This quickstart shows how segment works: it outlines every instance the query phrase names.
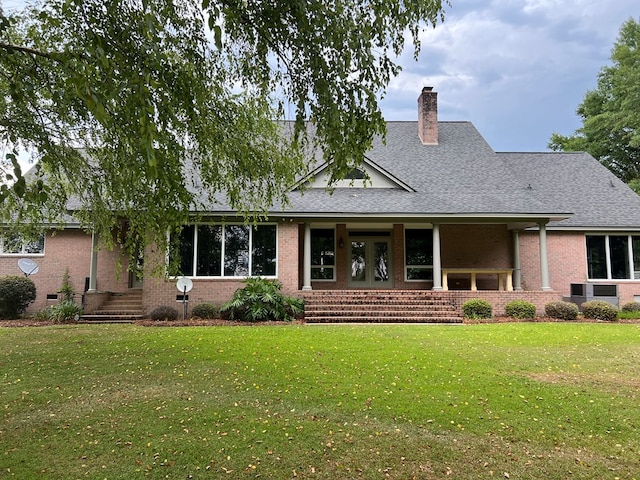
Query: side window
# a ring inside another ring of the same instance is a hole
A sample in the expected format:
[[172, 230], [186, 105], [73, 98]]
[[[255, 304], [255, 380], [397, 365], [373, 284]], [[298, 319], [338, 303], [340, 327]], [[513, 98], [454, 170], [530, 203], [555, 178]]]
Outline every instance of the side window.
[[39, 255], [44, 254], [45, 237], [44, 234], [39, 235], [36, 239], [29, 240], [25, 240], [18, 235], [12, 234], [0, 236], [0, 254], [11, 255]]
[[405, 270], [406, 280], [411, 281], [429, 281], [433, 280], [433, 235], [431, 229], [405, 229]]
[[332, 229], [311, 229], [311, 276], [312, 280], [335, 280], [335, 231]]

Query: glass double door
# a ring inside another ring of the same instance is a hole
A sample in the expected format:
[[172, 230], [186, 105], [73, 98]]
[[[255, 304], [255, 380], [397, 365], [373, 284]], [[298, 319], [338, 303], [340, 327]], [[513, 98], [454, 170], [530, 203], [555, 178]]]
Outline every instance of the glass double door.
[[389, 288], [393, 287], [391, 257], [391, 241], [390, 236], [361, 236], [351, 235], [349, 238], [349, 286], [356, 288]]

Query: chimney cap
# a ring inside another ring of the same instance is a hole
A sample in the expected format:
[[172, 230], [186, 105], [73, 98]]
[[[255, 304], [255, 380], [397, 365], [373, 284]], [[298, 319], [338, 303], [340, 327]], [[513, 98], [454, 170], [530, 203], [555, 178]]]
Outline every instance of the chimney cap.
[[430, 86], [424, 86], [422, 90], [423, 92], [428, 91], [428, 92], [432, 91], [434, 87]]

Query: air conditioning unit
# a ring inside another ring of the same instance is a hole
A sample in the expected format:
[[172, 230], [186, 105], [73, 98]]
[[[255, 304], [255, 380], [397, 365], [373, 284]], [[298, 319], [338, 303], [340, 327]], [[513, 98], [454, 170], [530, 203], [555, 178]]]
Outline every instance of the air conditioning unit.
[[617, 307], [619, 306], [618, 285], [614, 284], [588, 283], [572, 283], [570, 301], [576, 304], [580, 307], [582, 303], [593, 300], [599, 300], [608, 302]]

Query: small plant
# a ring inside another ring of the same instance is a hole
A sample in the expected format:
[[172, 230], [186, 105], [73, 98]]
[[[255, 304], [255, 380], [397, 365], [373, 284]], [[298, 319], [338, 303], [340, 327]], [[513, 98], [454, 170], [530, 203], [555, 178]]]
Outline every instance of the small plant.
[[11, 319], [17, 319], [36, 298], [36, 288], [34, 283], [29, 277], [13, 276], [0, 277], [0, 318]]
[[57, 293], [61, 294], [61, 302], [73, 302], [75, 293], [73, 286], [70, 279], [69, 271], [68, 266], [63, 275], [62, 285], [60, 289]]
[[283, 285], [276, 280], [269, 280], [257, 277], [252, 277], [245, 280], [246, 287], [236, 290], [231, 300], [227, 302], [220, 309], [229, 320], [238, 319], [244, 321], [292, 320], [297, 315], [301, 314], [304, 310], [304, 301], [296, 297], [288, 297], [279, 292]]
[[463, 304], [462, 307], [464, 317], [470, 319], [488, 319], [492, 317], [493, 313], [491, 304], [485, 300], [481, 299], [470, 299]]
[[80, 306], [69, 300], [63, 300], [57, 304], [50, 306], [46, 311], [46, 315], [48, 319], [56, 323], [68, 323], [77, 321], [83, 312], [82, 308]]
[[561, 301], [557, 301], [553, 302], [548, 302], [545, 306], [545, 314], [552, 318], [563, 320], [576, 320], [578, 316], [579, 312], [578, 306], [574, 303]]
[[629, 302], [623, 305], [621, 309], [621, 311], [626, 312], [640, 312], [640, 302], [634, 302], [636, 301], [632, 302]]
[[594, 300], [583, 303], [581, 306], [582, 312], [585, 318], [609, 321], [615, 321], [618, 317], [618, 309], [613, 305], [605, 301]]
[[203, 302], [193, 307], [192, 312], [192, 316], [203, 319], [212, 319], [218, 317], [219, 310], [217, 306], [211, 303]]
[[178, 317], [178, 311], [174, 308], [169, 306], [163, 305], [164, 306], [159, 306], [154, 309], [150, 314], [150, 319], [157, 321], [175, 321]]
[[514, 300], [505, 304], [505, 312], [507, 316], [519, 319], [531, 319], [535, 318], [536, 314], [536, 309], [535, 305], [530, 302], [523, 300]]

